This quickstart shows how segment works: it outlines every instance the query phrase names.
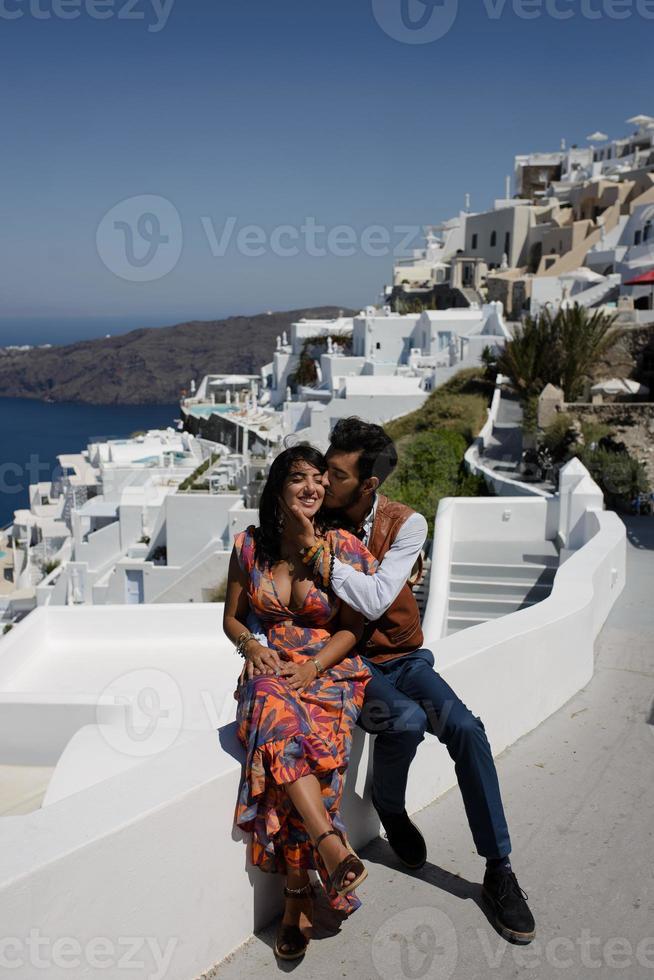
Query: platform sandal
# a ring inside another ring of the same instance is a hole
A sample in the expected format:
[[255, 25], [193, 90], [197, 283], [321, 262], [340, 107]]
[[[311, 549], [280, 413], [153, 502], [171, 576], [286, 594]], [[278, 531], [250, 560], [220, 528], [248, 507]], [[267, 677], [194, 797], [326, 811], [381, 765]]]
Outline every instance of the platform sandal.
[[[328, 888], [333, 890], [340, 896], [353, 892], [368, 876], [367, 870], [359, 858], [346, 840], [342, 832], [336, 829], [332, 829], [320, 835], [313, 845], [317, 853], [320, 844], [327, 836], [334, 835], [338, 836], [345, 847], [350, 851], [349, 855], [340, 862], [334, 872], [328, 875]], [[357, 876], [351, 883], [346, 882], [345, 878], [348, 873], [353, 873]]]
[[[282, 921], [279, 925], [275, 941], [274, 952], [279, 959], [286, 960], [295, 960], [303, 957], [309, 944], [309, 940], [297, 925], [286, 924]], [[312, 895], [313, 891], [311, 882], [301, 888], [293, 889], [284, 886], [284, 897], [289, 898], [295, 898]]]

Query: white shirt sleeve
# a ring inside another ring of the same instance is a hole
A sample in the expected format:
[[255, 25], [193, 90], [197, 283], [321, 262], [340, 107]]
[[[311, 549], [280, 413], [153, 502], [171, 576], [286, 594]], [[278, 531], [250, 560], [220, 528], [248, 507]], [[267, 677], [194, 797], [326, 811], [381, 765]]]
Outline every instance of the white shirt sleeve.
[[337, 596], [355, 610], [373, 622], [379, 619], [390, 607], [408, 578], [427, 536], [428, 526], [424, 517], [418, 513], [413, 513], [400, 528], [392, 545], [382, 560], [376, 573], [371, 575], [357, 571], [350, 565], [335, 558], [332, 580], [332, 586]]

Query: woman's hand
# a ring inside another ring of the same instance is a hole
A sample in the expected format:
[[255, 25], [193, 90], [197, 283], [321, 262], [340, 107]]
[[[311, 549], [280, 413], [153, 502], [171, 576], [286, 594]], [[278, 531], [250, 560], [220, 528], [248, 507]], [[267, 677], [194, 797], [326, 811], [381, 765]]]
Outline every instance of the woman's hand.
[[299, 547], [311, 548], [317, 541], [312, 520], [310, 520], [297, 504], [290, 506], [280, 497], [280, 506], [288, 521], [289, 529], [296, 539]]
[[317, 672], [312, 660], [309, 660], [303, 664], [288, 663], [283, 666], [281, 672], [281, 676], [285, 677], [290, 686], [293, 690], [300, 691], [304, 690], [317, 677]]
[[264, 646], [251, 639], [247, 644], [245, 650], [245, 656], [246, 662], [244, 670], [246, 678], [250, 679], [254, 676], [274, 674], [279, 674], [283, 665], [283, 663], [276, 652], [272, 649]]

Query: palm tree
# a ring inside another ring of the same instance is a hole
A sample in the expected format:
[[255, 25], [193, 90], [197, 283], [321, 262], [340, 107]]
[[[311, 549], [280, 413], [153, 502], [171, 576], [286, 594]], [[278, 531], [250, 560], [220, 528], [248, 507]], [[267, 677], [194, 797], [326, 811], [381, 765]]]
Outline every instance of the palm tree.
[[555, 340], [552, 321], [549, 316], [542, 315], [537, 318], [527, 317], [524, 323], [516, 328], [512, 340], [507, 344], [497, 359], [497, 367], [500, 373], [510, 378], [521, 397], [526, 399], [538, 394], [556, 372], [556, 365], [554, 361]]
[[498, 371], [508, 376], [524, 400], [538, 396], [545, 385], [551, 383], [563, 389], [565, 401], [572, 401], [579, 397], [595, 366], [616, 341], [621, 331], [614, 327], [616, 315], [608, 315], [598, 309], [592, 313], [576, 304], [572, 308], [560, 309], [553, 316], [547, 308], [536, 318], [528, 317], [523, 325], [517, 328], [513, 337], [498, 358]]
[[559, 347], [562, 356], [559, 368], [560, 378], [559, 386], [563, 389], [566, 401], [576, 401], [581, 395], [586, 381], [590, 380], [593, 369], [610, 348], [614, 345], [622, 331], [614, 326], [618, 314], [608, 315], [597, 309], [592, 313], [576, 304], [571, 308], [560, 310], [556, 318], [558, 322]]

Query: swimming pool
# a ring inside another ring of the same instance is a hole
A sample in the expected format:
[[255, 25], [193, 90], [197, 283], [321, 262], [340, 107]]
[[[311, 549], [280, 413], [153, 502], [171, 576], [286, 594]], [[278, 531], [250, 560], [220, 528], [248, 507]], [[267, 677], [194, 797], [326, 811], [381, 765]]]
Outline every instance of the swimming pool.
[[215, 404], [217, 405], [199, 406], [190, 406], [187, 410], [190, 414], [199, 417], [207, 417], [213, 414], [228, 414], [233, 413], [239, 409], [235, 406], [223, 404]]

